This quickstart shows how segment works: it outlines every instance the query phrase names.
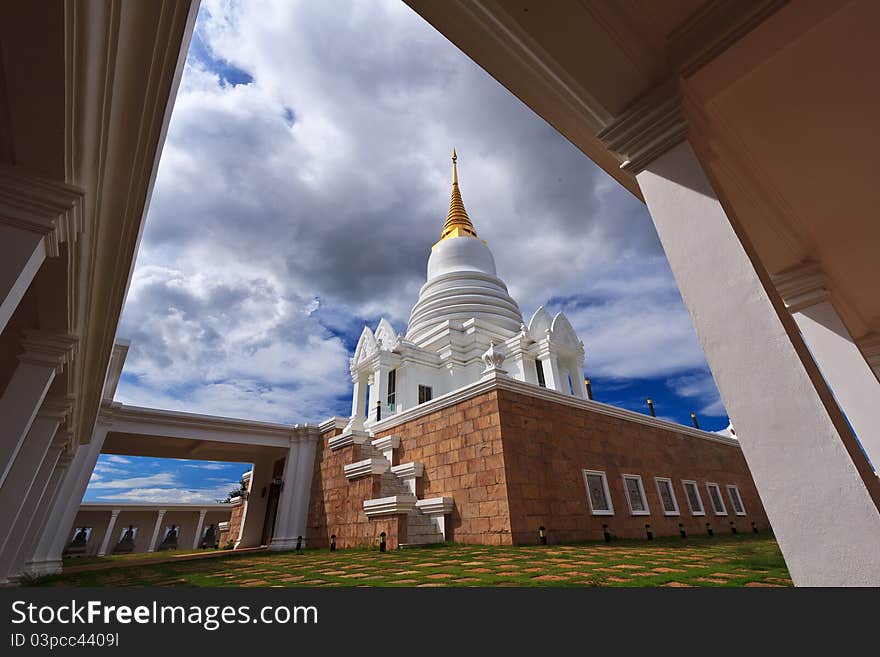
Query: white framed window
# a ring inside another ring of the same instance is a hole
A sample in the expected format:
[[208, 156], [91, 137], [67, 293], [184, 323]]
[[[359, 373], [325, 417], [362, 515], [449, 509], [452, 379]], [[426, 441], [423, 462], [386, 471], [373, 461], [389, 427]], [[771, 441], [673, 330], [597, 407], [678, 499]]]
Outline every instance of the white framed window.
[[717, 483], [708, 482], [706, 484], [709, 496], [715, 515], [722, 516], [726, 516], [727, 512], [721, 493], [720, 488]]
[[705, 515], [705, 511], [703, 505], [696, 482], [692, 480], [682, 480], [682, 484], [685, 492], [685, 495], [688, 505], [690, 511], [693, 516], [701, 516]]
[[727, 485], [728, 493], [731, 501], [732, 507], [736, 515], [741, 516], [747, 515], [744, 507], [738, 487], [738, 486], [731, 484]]
[[584, 469], [582, 472], [587, 492], [587, 496], [590, 510], [593, 515], [613, 515], [614, 511], [607, 480], [605, 472]]
[[640, 475], [624, 474], [622, 477], [627, 500], [630, 511], [632, 515], [650, 515], [642, 480]]
[[677, 500], [674, 491], [671, 478], [655, 477], [655, 481], [661, 505], [664, 515], [669, 516], [676, 516], [680, 515]]

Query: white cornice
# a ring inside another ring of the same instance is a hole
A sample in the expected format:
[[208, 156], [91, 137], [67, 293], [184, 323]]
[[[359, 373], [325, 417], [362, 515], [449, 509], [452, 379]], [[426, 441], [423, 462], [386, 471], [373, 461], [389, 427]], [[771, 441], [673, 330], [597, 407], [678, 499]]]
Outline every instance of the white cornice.
[[581, 399], [552, 390], [506, 377], [499, 377], [477, 382], [440, 396], [431, 401], [401, 412], [372, 426], [371, 431], [375, 434], [389, 430], [423, 416], [460, 403], [466, 400], [496, 390], [505, 390], [543, 400], [553, 403], [557, 403], [677, 433], [682, 435], [732, 446], [740, 447], [738, 440], [705, 431], [590, 400]]
[[104, 405], [101, 410], [101, 419], [112, 424], [114, 430], [124, 430], [121, 424], [125, 422], [144, 424], [151, 424], [156, 426], [190, 428], [236, 434], [253, 437], [262, 436], [281, 437], [290, 439], [314, 437], [319, 437], [320, 429], [313, 425], [288, 425], [241, 419], [131, 406], [114, 403]]
[[616, 153], [625, 161], [619, 167], [636, 175], [651, 162], [687, 138], [688, 125], [684, 115], [681, 99], [677, 89], [677, 83], [673, 80], [655, 88], [636, 100], [633, 104], [597, 135], [608, 149]]
[[400, 442], [400, 437], [396, 434], [392, 434], [372, 440], [371, 443], [374, 448], [381, 452], [392, 449], [398, 449]]
[[24, 362], [53, 366], [59, 370], [70, 363], [75, 356], [79, 342], [76, 336], [53, 332], [33, 330], [28, 329], [24, 332], [25, 336], [22, 341], [22, 346], [25, 351], [17, 357]]
[[790, 312], [794, 313], [827, 300], [830, 298], [826, 277], [819, 264], [814, 262], [807, 262], [772, 276], [771, 279]]
[[64, 2], [65, 97], [46, 101], [64, 103], [65, 127], [65, 181], [84, 189], [82, 231], [88, 235], [87, 248], [78, 248], [73, 255], [71, 322], [74, 331], [82, 332], [79, 358], [71, 371], [73, 392], [77, 393], [76, 432], [81, 443], [91, 432], [101, 407], [102, 389], [149, 202], [174, 101], [198, 11], [198, 0], [156, 0], [149, 2]]
[[390, 468], [391, 472], [402, 479], [419, 478], [423, 476], [424, 468], [423, 463], [414, 461], [397, 465]]
[[369, 439], [369, 435], [366, 431], [352, 430], [348, 430], [341, 434], [328, 439], [327, 444], [331, 451], [335, 451], [349, 446], [365, 444]]
[[82, 228], [83, 190], [63, 182], [46, 179], [14, 167], [0, 164], [0, 222], [28, 231], [44, 235], [47, 255], [54, 257], [59, 255], [59, 243], [74, 240]]
[[416, 504], [417, 509], [427, 516], [441, 516], [451, 513], [454, 507], [454, 499], [451, 497], [437, 497], [417, 501]]
[[335, 429], [343, 429], [347, 426], [348, 418], [343, 418], [335, 416], [322, 421], [318, 426], [319, 431], [323, 434]]
[[414, 495], [408, 494], [398, 495], [363, 501], [363, 508], [366, 516], [370, 518], [389, 515], [408, 514], [414, 511], [417, 499]]
[[233, 505], [226, 503], [212, 503], [208, 504], [188, 503], [149, 503], [127, 502], [90, 502], [86, 503], [82, 503], [79, 508], [80, 511], [111, 511], [117, 509], [121, 511], [156, 511], [163, 510], [172, 512], [175, 511], [196, 511], [200, 510], [215, 511], [231, 511]]
[[344, 465], [343, 469], [346, 479], [351, 480], [373, 475], [380, 475], [388, 471], [390, 465], [387, 459], [378, 457], [373, 457], [352, 463]]

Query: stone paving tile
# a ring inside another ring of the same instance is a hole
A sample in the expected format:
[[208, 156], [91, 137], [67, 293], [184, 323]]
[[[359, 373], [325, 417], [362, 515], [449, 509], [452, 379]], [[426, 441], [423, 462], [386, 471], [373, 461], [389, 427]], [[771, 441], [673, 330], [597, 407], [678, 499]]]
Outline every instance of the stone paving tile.
[[566, 581], [570, 579], [569, 577], [554, 575], [544, 575], [540, 576], [536, 576], [531, 579], [537, 581]]
[[439, 582], [430, 582], [432, 583], [427, 583], [419, 584], [418, 586], [419, 588], [430, 587], [445, 587], [446, 585], [445, 583]]
[[748, 582], [743, 586], [748, 587], [782, 587], [782, 585], [774, 583], [766, 582], [752, 581], [754, 582]]
[[699, 577], [694, 580], [695, 581], [704, 583], [719, 584], [726, 584], [728, 580], [724, 579], [700, 577]]
[[433, 574], [424, 575], [426, 579], [436, 580], [443, 579], [448, 579], [455, 578], [456, 575], [448, 573], [435, 573]]
[[691, 585], [684, 583], [673, 581], [672, 582], [668, 582], [662, 586], [665, 586], [663, 587], [684, 588], [691, 588]]

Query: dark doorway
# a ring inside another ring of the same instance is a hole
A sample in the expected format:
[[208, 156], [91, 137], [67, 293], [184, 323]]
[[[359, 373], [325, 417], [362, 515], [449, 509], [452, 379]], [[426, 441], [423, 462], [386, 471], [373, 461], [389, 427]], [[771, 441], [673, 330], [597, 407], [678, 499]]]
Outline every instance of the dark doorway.
[[273, 535], [278, 505], [282, 486], [284, 465], [284, 459], [279, 459], [274, 465], [272, 482], [268, 488], [268, 496], [262, 534], [260, 541], [260, 545], [268, 545]]

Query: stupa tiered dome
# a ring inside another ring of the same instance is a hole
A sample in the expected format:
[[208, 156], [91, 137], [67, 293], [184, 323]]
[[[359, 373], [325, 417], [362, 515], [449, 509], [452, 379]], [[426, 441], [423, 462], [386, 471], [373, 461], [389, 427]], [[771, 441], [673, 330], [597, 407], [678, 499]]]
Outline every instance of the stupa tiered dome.
[[494, 258], [486, 243], [479, 238], [464, 206], [459, 187], [457, 172], [457, 156], [453, 150], [453, 178], [450, 208], [439, 240], [434, 246], [427, 265], [427, 280], [420, 291], [419, 298], [411, 313], [406, 338], [417, 344], [436, 327], [448, 321], [465, 321], [472, 318], [483, 320], [506, 330], [516, 332], [524, 322], [517, 303], [509, 294], [507, 287], [497, 274]]

